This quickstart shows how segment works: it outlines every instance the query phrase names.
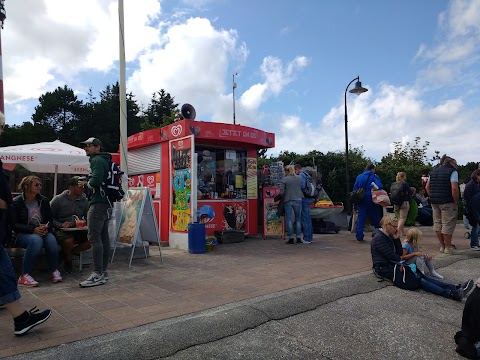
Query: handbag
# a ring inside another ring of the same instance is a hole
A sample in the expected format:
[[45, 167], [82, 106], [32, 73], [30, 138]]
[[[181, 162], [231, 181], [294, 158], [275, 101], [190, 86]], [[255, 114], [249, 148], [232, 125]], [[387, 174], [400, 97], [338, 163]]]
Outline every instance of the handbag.
[[375, 190], [372, 188], [371, 192], [372, 196], [372, 201], [376, 204], [380, 205], [383, 207], [390, 206], [391, 204], [390, 199], [387, 192], [383, 189]]
[[369, 176], [363, 187], [357, 189], [349, 193], [349, 198], [351, 203], [357, 205], [362, 204], [365, 198], [366, 187], [369, 182], [370, 176], [372, 175], [369, 175]]
[[420, 277], [412, 269], [409, 265], [395, 264], [394, 268], [393, 279], [394, 286], [407, 290], [415, 290], [420, 288]]

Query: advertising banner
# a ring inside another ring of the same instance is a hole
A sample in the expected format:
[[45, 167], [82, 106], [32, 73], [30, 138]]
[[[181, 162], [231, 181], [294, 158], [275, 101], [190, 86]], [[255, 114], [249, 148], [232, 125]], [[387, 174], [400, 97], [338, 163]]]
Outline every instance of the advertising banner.
[[263, 237], [274, 235], [284, 236], [284, 217], [282, 216], [280, 217], [277, 215], [279, 202], [274, 200], [275, 196], [277, 196], [280, 192], [280, 188], [272, 186], [273, 187], [263, 187]]
[[172, 175], [172, 192], [171, 215], [171, 230], [178, 232], [188, 232], [188, 224], [191, 220], [191, 202], [192, 180], [192, 141], [191, 136], [177, 140], [170, 141], [170, 156]]
[[257, 165], [257, 159], [255, 158], [247, 158], [246, 161], [246, 171], [247, 193], [247, 198], [250, 199], [257, 199], [258, 197], [258, 188]]
[[245, 231], [248, 227], [247, 207], [247, 203], [245, 200], [234, 201], [236, 200], [222, 201], [221, 200], [215, 201], [204, 201], [198, 200], [198, 215], [200, 223], [205, 223], [206, 231], [206, 235], [214, 235], [214, 231], [233, 230]]

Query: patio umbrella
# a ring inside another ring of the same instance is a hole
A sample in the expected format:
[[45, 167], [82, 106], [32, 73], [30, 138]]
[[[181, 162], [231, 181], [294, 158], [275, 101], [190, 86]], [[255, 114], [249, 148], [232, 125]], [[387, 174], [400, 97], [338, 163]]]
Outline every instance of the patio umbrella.
[[58, 173], [67, 174], [89, 174], [89, 159], [85, 152], [82, 148], [76, 147], [56, 140], [52, 142], [44, 142], [40, 143], [11, 146], [0, 148], [0, 158], [4, 164], [4, 168], [8, 170], [12, 170], [16, 164], [20, 164], [30, 171], [41, 173], [51, 173], [55, 174], [54, 189], [54, 195], [57, 195], [57, 181]]

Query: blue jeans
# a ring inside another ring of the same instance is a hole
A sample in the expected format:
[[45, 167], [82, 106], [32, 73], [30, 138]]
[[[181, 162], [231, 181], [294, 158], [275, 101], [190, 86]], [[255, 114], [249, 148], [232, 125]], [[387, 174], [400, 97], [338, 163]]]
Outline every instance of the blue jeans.
[[291, 200], [284, 203], [285, 212], [287, 232], [289, 239], [293, 238], [293, 215], [295, 215], [295, 234], [298, 239], [301, 235], [301, 227], [302, 205], [302, 200]]
[[375, 228], [380, 228], [380, 216], [378, 206], [372, 202], [370, 198], [366, 198], [363, 204], [357, 206], [358, 218], [356, 224], [356, 239], [360, 241], [364, 241], [364, 235], [363, 231], [367, 215], [372, 219]]
[[2, 244], [0, 244], [0, 305], [4, 305], [18, 300], [21, 296], [18, 290], [17, 285], [17, 279], [9, 256], [7, 252], [4, 248]]
[[477, 246], [479, 245], [479, 239], [478, 241], [480, 230], [480, 225], [478, 224], [477, 224], [473, 227], [472, 227], [470, 239], [470, 247]]
[[301, 220], [301, 224], [303, 228], [303, 239], [307, 241], [312, 241], [313, 239], [313, 229], [311, 217], [310, 212], [310, 206], [313, 202], [315, 198], [303, 198], [302, 201]]
[[57, 269], [58, 261], [58, 252], [57, 241], [54, 235], [50, 232], [43, 236], [43, 237], [36, 234], [19, 234], [15, 242], [16, 246], [26, 249], [23, 262], [22, 276], [23, 275], [31, 272], [34, 262], [40, 254], [42, 248], [45, 248], [49, 269], [52, 272]]
[[91, 244], [93, 257], [94, 271], [100, 274], [105, 271], [107, 271], [110, 253], [110, 241], [108, 231], [108, 214], [107, 212], [110, 207], [109, 204], [99, 203], [90, 205], [88, 210], [87, 219], [88, 232], [87, 237]]
[[417, 272], [417, 274], [421, 276], [420, 283], [420, 287], [424, 290], [428, 292], [448, 298], [451, 296], [452, 292], [456, 290], [456, 286], [451, 284], [445, 283], [435, 279], [427, 277]]

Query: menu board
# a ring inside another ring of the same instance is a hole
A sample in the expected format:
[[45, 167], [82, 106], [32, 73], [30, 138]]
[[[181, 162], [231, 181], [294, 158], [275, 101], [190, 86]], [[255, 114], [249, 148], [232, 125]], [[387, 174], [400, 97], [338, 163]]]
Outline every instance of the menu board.
[[257, 166], [257, 159], [255, 158], [247, 158], [246, 161], [246, 171], [247, 193], [247, 198], [250, 199], [257, 199], [258, 197], [258, 189]]
[[284, 236], [284, 217], [279, 217], [277, 214], [279, 205], [279, 201], [275, 201], [274, 199], [280, 192], [280, 188], [272, 186], [270, 187], [263, 187], [263, 237], [274, 235]]

